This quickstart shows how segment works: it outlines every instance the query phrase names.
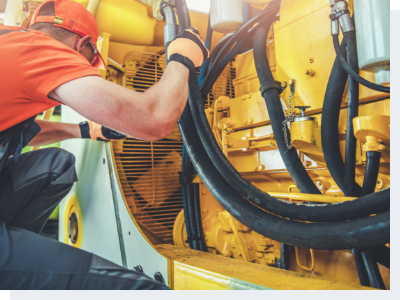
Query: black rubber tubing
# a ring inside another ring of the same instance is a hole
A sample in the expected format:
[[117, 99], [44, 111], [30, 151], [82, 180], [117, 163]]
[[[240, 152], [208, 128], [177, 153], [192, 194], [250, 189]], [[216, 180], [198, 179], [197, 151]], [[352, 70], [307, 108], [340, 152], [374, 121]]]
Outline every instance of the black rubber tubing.
[[186, 1], [184, 0], [175, 0], [175, 4], [178, 16], [179, 22], [179, 32], [180, 32], [191, 26], [191, 22], [188, 7], [187, 9]]
[[381, 274], [376, 261], [373, 255], [373, 253], [371, 253], [370, 249], [368, 249], [361, 252], [361, 255], [363, 259], [369, 279], [370, 282], [372, 287], [383, 290], [386, 290]]
[[[178, 124], [190, 158], [207, 188], [219, 203], [237, 220], [262, 235], [285, 244], [307, 248], [332, 250], [347, 249], [357, 247], [361, 248], [388, 243], [390, 239], [390, 212], [376, 214], [376, 216], [341, 222], [331, 223], [305, 223], [288, 220], [270, 214], [258, 208], [246, 200], [231, 187], [217, 170], [210, 160], [197, 133], [193, 120], [188, 107], [186, 107]], [[200, 98], [196, 72], [192, 69], [189, 79], [189, 98]]]
[[[227, 54], [231, 49], [237, 40], [242, 36], [248, 33], [248, 32], [253, 26], [255, 24], [266, 18], [271, 15], [275, 16], [278, 11], [280, 7], [281, 0], [274, 0], [268, 4], [267, 8], [240, 27], [229, 39], [223, 46], [221, 50], [217, 54], [214, 60], [214, 66], [218, 66]], [[208, 91], [211, 89], [213, 77], [213, 70], [209, 68], [209, 75], [204, 80], [201, 87], [201, 91]]]
[[236, 43], [234, 47], [229, 51], [223, 59], [221, 63], [213, 69], [211, 69], [212, 71], [209, 75], [211, 79], [208, 86], [202, 86], [203, 89], [201, 89], [201, 94], [203, 98], [203, 104], [207, 98], [207, 96], [215, 82], [224, 70], [227, 65], [237, 53], [240, 49], [249, 39], [253, 37], [256, 31], [257, 27], [258, 26], [251, 28], [246, 35], [240, 37], [240, 38]]
[[[375, 215], [377, 216], [343, 222], [318, 224], [297, 222], [281, 218], [270, 214], [260, 209], [248, 202], [232, 189], [210, 161], [198, 135], [188, 106], [186, 106], [178, 124], [189, 155], [197, 171], [208, 189], [220, 204], [237, 220], [260, 234], [282, 243], [305, 248], [335, 250], [357, 247], [366, 247], [384, 244], [390, 242], [390, 212]], [[199, 98], [200, 96], [196, 70], [191, 70], [189, 78], [189, 97]]]
[[283, 243], [281, 243], [281, 259], [280, 257], [281, 263], [281, 269], [288, 270], [289, 270], [289, 246]]
[[[295, 148], [288, 149], [285, 140], [282, 122], [286, 119], [285, 118], [278, 90], [274, 89], [269, 89], [264, 92], [262, 96], [264, 97], [270, 119], [273, 132], [280, 154], [291, 177], [295, 184], [302, 193], [317, 194], [322, 194], [316, 186], [305, 169], [301, 161]], [[274, 81], [274, 80], [267, 57], [267, 50], [266, 45], [270, 26], [258, 26], [254, 41], [254, 59], [257, 72], [261, 86]], [[287, 138], [290, 142], [290, 133], [287, 128]]]
[[363, 286], [371, 287], [369, 286], [371, 286], [368, 275], [363, 259], [361, 255], [361, 251], [360, 251], [356, 249], [352, 249], [352, 252], [354, 256], [357, 269], [359, 277], [360, 283]]
[[[331, 175], [335, 182], [342, 191], [345, 191], [345, 184], [344, 180], [345, 172], [345, 165], [342, 158], [339, 140], [339, 136], [338, 125], [342, 100], [348, 77], [348, 73], [343, 69], [338, 57], [336, 57], [327, 86], [323, 104], [321, 122], [321, 138], [324, 157], [327, 167]], [[341, 47], [343, 52], [346, 51], [346, 40], [343, 40]], [[361, 187], [355, 183], [355, 187], [359, 195], [361, 192]]]
[[390, 269], [390, 248], [389, 248], [385, 246], [379, 246], [373, 248], [374, 254], [376, 261], [385, 267], [389, 269]]
[[[348, 74], [352, 77], [360, 84], [370, 89], [386, 93], [390, 93], [390, 87], [388, 87], [380, 85], [370, 82], [363, 78], [354, 71], [349, 65], [340, 48], [339, 41], [339, 37], [336, 33], [335, 35], [332, 35], [333, 39], [334, 47], [338, 58], [341, 64], [341, 65]], [[345, 35], [347, 34], [346, 32]]]
[[379, 173], [381, 154], [381, 152], [369, 151], [366, 154], [367, 161], [366, 166], [364, 179], [363, 184], [361, 196], [362, 194], [362, 196], [374, 193]]
[[383, 212], [390, 209], [390, 191], [388, 190], [352, 201], [330, 205], [311, 205], [297, 204], [285, 201], [275, 198], [260, 190], [249, 182], [241, 177], [240, 173], [236, 170], [222, 152], [212, 132], [205, 114], [202, 101], [198, 101], [194, 98], [189, 98], [189, 103], [193, 118], [195, 122], [199, 136], [210, 158], [215, 166], [229, 184], [240, 194], [249, 201], [254, 204], [265, 210], [283, 217], [297, 220], [317, 222], [330, 222], [341, 221], [363, 217], [379, 212]]
[[[359, 84], [352, 76], [348, 76], [348, 97], [347, 120], [346, 140], [345, 151], [345, 173], [344, 180], [345, 188], [344, 192], [346, 196], [351, 196], [360, 197], [359, 189], [355, 181], [356, 156], [357, 144], [357, 140], [354, 134], [353, 123], [354, 118], [358, 117], [359, 103]], [[349, 65], [357, 75], [359, 71], [357, 48], [355, 33], [355, 31], [351, 31], [344, 34], [345, 36], [347, 47], [347, 53]]]
[[200, 184], [196, 183], [192, 185], [192, 191], [193, 195], [192, 196], [194, 204], [195, 216], [195, 220], [197, 232], [197, 237], [196, 235], [198, 246], [198, 250], [202, 251], [207, 252], [207, 247], [204, 240], [204, 236], [203, 232], [201, 216], [200, 200], [199, 193], [200, 193], [199, 189], [199, 185]]

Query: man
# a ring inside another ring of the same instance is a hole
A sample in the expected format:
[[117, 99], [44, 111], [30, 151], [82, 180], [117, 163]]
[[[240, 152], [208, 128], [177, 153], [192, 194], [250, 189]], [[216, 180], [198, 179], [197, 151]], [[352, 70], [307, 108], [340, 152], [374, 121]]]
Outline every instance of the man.
[[[33, 15], [28, 31], [18, 27], [0, 26], [0, 236], [0, 289], [167, 289], [167, 287], [137, 272], [124, 269], [95, 255], [39, 236], [48, 217], [77, 180], [73, 155], [61, 149], [50, 148], [21, 154], [21, 149], [27, 145], [36, 146], [52, 143], [72, 138], [91, 138], [95, 140], [109, 140], [125, 138], [124, 134], [140, 139], [151, 141], [162, 139], [169, 135], [184, 109], [188, 94], [189, 69], [200, 66], [208, 53], [199, 36], [190, 30], [183, 32], [169, 45], [169, 63], [160, 82], [145, 92], [138, 93], [108, 82], [100, 77], [95, 68], [105, 68], [104, 63], [96, 48], [97, 26], [94, 17], [78, 3], [66, 0], [51, 0], [42, 4]], [[61, 103], [68, 106], [95, 123], [69, 124], [35, 121], [36, 115]]]

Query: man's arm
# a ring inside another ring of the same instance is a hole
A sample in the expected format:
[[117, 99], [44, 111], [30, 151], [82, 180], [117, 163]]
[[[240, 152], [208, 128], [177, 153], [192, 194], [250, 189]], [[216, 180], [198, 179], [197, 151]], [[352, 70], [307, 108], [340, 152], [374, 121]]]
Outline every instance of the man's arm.
[[80, 128], [78, 124], [70, 124], [66, 123], [54, 122], [40, 120], [36, 120], [36, 123], [41, 127], [41, 131], [27, 146], [41, 146], [55, 143], [69, 139], [76, 138], [81, 138], [81, 133]]
[[177, 62], [171, 61], [166, 69], [159, 83], [155, 85], [143, 93], [136, 92], [122, 87], [96, 76], [83, 77], [63, 84], [50, 93], [50, 97], [67, 105], [86, 118], [107, 127], [135, 138], [151, 141], [163, 139], [169, 135], [184, 110], [187, 100], [189, 71], [187, 67]]

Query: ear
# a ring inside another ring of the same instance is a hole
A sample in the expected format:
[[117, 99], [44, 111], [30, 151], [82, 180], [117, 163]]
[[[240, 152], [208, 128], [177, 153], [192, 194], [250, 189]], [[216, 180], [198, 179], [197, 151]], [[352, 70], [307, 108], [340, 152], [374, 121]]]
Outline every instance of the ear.
[[78, 52], [82, 52], [84, 48], [84, 45], [91, 40], [91, 36], [89, 35], [88, 35], [84, 37], [79, 40], [77, 44], [76, 49]]

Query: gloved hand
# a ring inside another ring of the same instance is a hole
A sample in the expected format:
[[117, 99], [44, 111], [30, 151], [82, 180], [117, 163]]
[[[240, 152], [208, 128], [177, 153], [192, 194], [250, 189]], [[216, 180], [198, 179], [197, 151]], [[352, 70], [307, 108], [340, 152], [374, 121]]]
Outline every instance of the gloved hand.
[[190, 69], [190, 70], [196, 67], [200, 67], [204, 61], [209, 57], [209, 52], [205, 46], [201, 38], [197, 29], [192, 27], [185, 30], [178, 34], [175, 38], [169, 45], [167, 49], [169, 61], [176, 61], [181, 63]]
[[126, 136], [118, 132], [98, 124], [91, 121], [86, 121], [79, 124], [81, 132], [81, 135], [83, 139], [89, 139], [89, 138], [96, 141], [115, 141], [122, 140], [126, 138]]

